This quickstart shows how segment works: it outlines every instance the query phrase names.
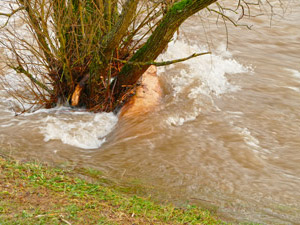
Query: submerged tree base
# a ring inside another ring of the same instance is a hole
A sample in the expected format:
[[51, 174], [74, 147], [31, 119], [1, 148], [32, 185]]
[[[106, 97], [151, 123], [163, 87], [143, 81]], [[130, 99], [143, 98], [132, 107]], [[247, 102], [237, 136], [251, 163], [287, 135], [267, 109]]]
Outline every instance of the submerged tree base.
[[135, 95], [130, 98], [121, 109], [120, 116], [121, 117], [131, 118], [144, 113], [155, 110], [160, 103], [162, 95], [162, 90], [161, 85], [159, 79], [157, 75], [157, 70], [155, 66], [151, 66], [142, 76], [140, 81], [140, 85], [135, 89]]

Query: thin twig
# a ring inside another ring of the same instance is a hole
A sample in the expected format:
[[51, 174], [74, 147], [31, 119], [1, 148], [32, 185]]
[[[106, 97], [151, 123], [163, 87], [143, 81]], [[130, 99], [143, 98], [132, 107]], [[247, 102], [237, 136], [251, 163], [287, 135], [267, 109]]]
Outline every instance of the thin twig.
[[0, 16], [4, 16], [8, 17], [6, 21], [3, 26], [0, 26], [0, 29], [5, 27], [8, 23], [11, 17], [16, 13], [26, 8], [24, 6], [20, 6], [20, 7], [16, 9], [11, 11], [11, 13], [4, 13], [0, 12]]
[[20, 65], [16, 67], [10, 67], [13, 69], [18, 73], [21, 73], [25, 75], [33, 82], [41, 88], [48, 92], [50, 94], [54, 93], [53, 92], [53, 91], [49, 89], [46, 85], [34, 78], [33, 75], [32, 75]]
[[211, 52], [205, 52], [203, 53], [195, 53], [187, 57], [179, 59], [177, 59], [169, 61], [157, 62], [152, 61], [146, 62], [133, 62], [124, 60], [116, 59], [118, 58], [113, 58], [114, 61], [117, 61], [126, 64], [138, 66], [153, 65], [157, 66], [157, 67], [161, 66], [165, 66], [170, 65], [176, 63], [182, 62], [190, 59], [196, 57], [208, 54], [211, 54]]

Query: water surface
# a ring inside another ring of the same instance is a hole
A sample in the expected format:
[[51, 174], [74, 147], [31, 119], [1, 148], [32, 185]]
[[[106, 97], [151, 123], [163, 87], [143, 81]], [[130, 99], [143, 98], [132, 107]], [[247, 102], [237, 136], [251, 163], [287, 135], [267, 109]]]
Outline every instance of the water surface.
[[[83, 112], [75, 112], [65, 108], [59, 108], [52, 110], [40, 110], [35, 113], [14, 116], [13, 107], [17, 103], [2, 90], [0, 108], [0, 145], [2, 151], [20, 159], [35, 159], [56, 164], [67, 162], [74, 167], [92, 167], [106, 172], [108, 176], [118, 179], [126, 179], [137, 178], [142, 182], [153, 186], [164, 193], [161, 197], [179, 204], [188, 203], [217, 206], [217, 212], [228, 218], [271, 224], [297, 224], [300, 220], [300, 62], [299, 54], [300, 44], [300, 5], [296, 2], [282, 20], [273, 20], [271, 28], [269, 23], [265, 23], [267, 18], [257, 18], [250, 20], [254, 26], [252, 31], [239, 27], [228, 26], [229, 31], [228, 50], [224, 26], [207, 21], [203, 24], [198, 16], [192, 18], [185, 23], [176, 40], [169, 44], [169, 49], [161, 56], [160, 60], [189, 56], [194, 53], [211, 50], [214, 54], [204, 56], [182, 63], [159, 69], [159, 74], [164, 90], [164, 97], [158, 110], [129, 120], [119, 120], [112, 114], [99, 115]], [[2, 70], [3, 75], [9, 72]]]

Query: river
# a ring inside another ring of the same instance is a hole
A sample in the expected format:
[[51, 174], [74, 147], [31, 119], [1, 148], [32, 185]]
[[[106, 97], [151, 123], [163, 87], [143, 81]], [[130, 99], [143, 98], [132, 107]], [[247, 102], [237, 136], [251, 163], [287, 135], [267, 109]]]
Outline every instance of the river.
[[[214, 19], [203, 22], [199, 16], [192, 17], [183, 25], [174, 41], [170, 43], [167, 51], [160, 56], [159, 60], [165, 60], [188, 56], [194, 53], [211, 50], [213, 54], [203, 56], [157, 70], [164, 92], [163, 98], [158, 110], [129, 119], [119, 119], [113, 114], [96, 114], [73, 110], [63, 107], [47, 110], [41, 110], [16, 116], [13, 109], [17, 102], [0, 89], [0, 151], [22, 160], [37, 160], [55, 165], [67, 165], [71, 167], [89, 167], [103, 171], [111, 178], [122, 180], [134, 179], [163, 193], [160, 198], [179, 204], [198, 204], [212, 208], [222, 217], [229, 220], [250, 221], [267, 224], [300, 224], [300, 59], [299, 55], [300, 43], [300, 4], [295, 0], [282, 18], [273, 18], [271, 26], [269, 17], [257, 17], [245, 22], [253, 24], [252, 30], [228, 25], [228, 47], [225, 29], [221, 23], [216, 25]], [[8, 71], [2, 68], [1, 75], [7, 75]]]

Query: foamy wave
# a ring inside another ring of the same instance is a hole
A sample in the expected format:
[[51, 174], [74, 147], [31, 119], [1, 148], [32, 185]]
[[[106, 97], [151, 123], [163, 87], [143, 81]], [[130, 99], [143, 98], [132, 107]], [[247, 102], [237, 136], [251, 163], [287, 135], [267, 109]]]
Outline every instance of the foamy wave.
[[238, 131], [243, 138], [244, 142], [251, 148], [256, 150], [261, 149], [259, 140], [252, 135], [248, 128], [235, 127], [235, 130]]
[[244, 142], [248, 147], [250, 149], [254, 152], [259, 154], [262, 156], [266, 154], [269, 154], [270, 152], [268, 149], [264, 148], [260, 145], [260, 143], [259, 139], [255, 137], [247, 127], [240, 127], [235, 125], [233, 121], [228, 122], [233, 129], [235, 131], [242, 137]]
[[[235, 74], [251, 72], [251, 67], [245, 66], [234, 60], [232, 54], [226, 50], [226, 45], [220, 45], [211, 55], [205, 55], [191, 59], [182, 63], [170, 65], [165, 68], [159, 68], [159, 74], [163, 74], [170, 83], [173, 90], [173, 96], [178, 97], [176, 96], [184, 95], [193, 102], [194, 108], [193, 112], [182, 112], [178, 115], [170, 115], [166, 122], [171, 125], [181, 125], [188, 121], [195, 120], [199, 114], [203, 105], [203, 100], [206, 99], [205, 103], [213, 106], [216, 110], [220, 109], [214, 104], [213, 97], [219, 97], [223, 94], [240, 90], [240, 87], [228, 81], [226, 75], [231, 74]], [[195, 53], [204, 52], [208, 51], [207, 47], [203, 46], [190, 45], [180, 40], [175, 42], [170, 43], [166, 52], [159, 57], [160, 62], [161, 61], [171, 60], [175, 58], [185, 57]]]
[[196, 120], [197, 116], [200, 114], [201, 110], [202, 109], [198, 109], [197, 111], [196, 107], [192, 113], [186, 113], [186, 115], [179, 115], [169, 116], [166, 121], [168, 125], [179, 126], [183, 125], [184, 123]]
[[65, 118], [61, 119], [57, 118], [59, 117], [47, 116], [45, 122], [45, 126], [41, 130], [45, 137], [43, 141], [57, 140], [61, 140], [63, 143], [85, 149], [92, 149], [99, 148], [105, 141], [105, 136], [110, 133], [116, 124], [118, 120], [116, 116], [112, 113], [98, 113], [93, 115], [92, 119], [89, 121], [81, 121], [75, 118], [74, 120]]
[[[228, 74], [236, 74], [249, 72], [250, 68], [244, 66], [233, 59], [231, 53], [227, 51], [225, 45], [220, 45], [212, 55], [205, 55], [188, 60], [183, 63], [188, 67], [180, 70], [177, 75], [169, 77], [176, 95], [188, 86], [195, 83], [200, 85], [191, 88], [190, 93], [190, 97], [193, 98], [197, 97], [197, 93], [204, 93], [209, 95], [213, 94], [218, 96], [227, 92], [239, 90], [240, 88], [237, 86], [229, 83], [225, 75]], [[184, 57], [188, 56], [194, 53], [205, 52], [209, 50], [204, 46], [189, 45], [183, 41], [177, 41], [169, 44], [168, 49], [165, 53], [160, 56], [160, 60], [171, 60], [175, 58]], [[163, 68], [158, 68], [160, 73], [167, 71]], [[172, 65], [166, 68], [171, 69], [176, 66]]]

